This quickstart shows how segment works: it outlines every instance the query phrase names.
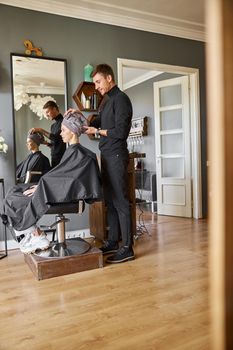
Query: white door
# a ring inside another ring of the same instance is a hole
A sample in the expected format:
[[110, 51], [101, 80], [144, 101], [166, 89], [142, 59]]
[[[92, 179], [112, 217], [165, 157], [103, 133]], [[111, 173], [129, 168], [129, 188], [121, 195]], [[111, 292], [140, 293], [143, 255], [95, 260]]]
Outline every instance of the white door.
[[171, 79], [154, 83], [155, 122], [155, 136], [157, 183], [157, 206], [158, 214], [165, 215], [169, 215], [187, 217], [192, 217], [191, 179], [191, 165], [190, 134], [190, 120], [189, 97], [189, 80], [188, 76]]

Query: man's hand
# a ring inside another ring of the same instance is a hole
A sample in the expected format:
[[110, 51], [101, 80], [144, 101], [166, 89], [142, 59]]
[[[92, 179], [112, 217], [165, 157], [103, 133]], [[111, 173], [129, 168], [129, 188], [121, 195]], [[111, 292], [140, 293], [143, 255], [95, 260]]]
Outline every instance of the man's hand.
[[27, 196], [32, 196], [36, 190], [38, 185], [34, 185], [32, 186], [28, 189], [23, 192], [24, 195]]
[[42, 128], [33, 128], [29, 130], [29, 133], [33, 133], [38, 132], [42, 134], [44, 136], [48, 138], [50, 137], [50, 133]]
[[41, 144], [48, 146], [50, 149], [52, 146], [52, 144], [50, 142], [46, 141], [45, 141]]
[[73, 109], [72, 108], [68, 109], [65, 113], [64, 116], [68, 115], [68, 114], [77, 112], [83, 115], [81, 111], [78, 109]]
[[84, 134], [91, 135], [95, 135], [98, 139], [100, 136], [104, 136], [107, 137], [107, 130], [105, 129], [106, 130], [100, 129], [98, 129], [94, 127], [83, 126], [82, 129], [83, 127]]
[[43, 134], [45, 130], [41, 128], [31, 128], [29, 131], [29, 133], [33, 133], [40, 132], [42, 134]]
[[85, 130], [84, 134], [90, 135], [95, 134], [96, 134], [97, 130], [95, 127], [91, 127], [83, 126], [83, 130]]

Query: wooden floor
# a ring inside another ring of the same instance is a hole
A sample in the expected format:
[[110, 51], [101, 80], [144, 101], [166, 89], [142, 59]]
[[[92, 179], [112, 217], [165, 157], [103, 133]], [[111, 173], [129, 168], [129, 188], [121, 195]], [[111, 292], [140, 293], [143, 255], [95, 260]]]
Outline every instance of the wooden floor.
[[15, 350], [19, 349], [42, 350], [58, 349], [67, 350], [137, 350], [210, 350], [209, 341], [208, 268], [207, 262], [208, 249], [207, 224], [205, 220], [196, 220], [157, 216], [148, 212], [143, 215], [148, 233], [143, 233], [135, 242], [136, 260], [116, 265], [107, 265], [102, 269], [87, 271], [41, 281], [36, 281], [20, 251], [11, 251], [8, 258], [0, 260], [0, 350]]

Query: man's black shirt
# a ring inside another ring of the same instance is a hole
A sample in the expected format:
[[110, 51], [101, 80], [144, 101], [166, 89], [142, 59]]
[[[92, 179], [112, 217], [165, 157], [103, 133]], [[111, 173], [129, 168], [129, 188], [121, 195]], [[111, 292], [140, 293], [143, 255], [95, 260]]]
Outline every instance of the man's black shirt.
[[99, 144], [99, 148], [102, 154], [106, 156], [113, 156], [119, 154], [124, 155], [128, 155], [127, 144], [127, 140], [131, 126], [132, 114], [132, 105], [130, 100], [128, 96], [123, 92], [115, 85], [104, 97], [102, 105], [102, 108], [100, 108], [99, 115], [91, 124], [93, 126], [107, 131], [107, 137], [101, 136]]
[[66, 149], [66, 144], [64, 143], [60, 134], [61, 132], [61, 126], [63, 119], [63, 118], [62, 114], [58, 114], [58, 116], [53, 120], [55, 121], [51, 126], [50, 136], [49, 138], [51, 141], [51, 161], [52, 167], [54, 167], [59, 164], [62, 157]]

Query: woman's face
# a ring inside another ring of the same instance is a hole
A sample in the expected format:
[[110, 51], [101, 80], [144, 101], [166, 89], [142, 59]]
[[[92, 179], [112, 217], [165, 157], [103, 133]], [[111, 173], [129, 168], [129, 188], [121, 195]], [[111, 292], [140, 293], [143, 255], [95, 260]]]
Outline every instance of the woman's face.
[[36, 143], [32, 140], [29, 138], [28, 138], [26, 142], [26, 145], [29, 151], [34, 151], [32, 150], [38, 149], [38, 147]]
[[64, 125], [62, 123], [61, 128], [61, 132], [60, 134], [62, 138], [64, 143], [70, 143], [70, 142], [74, 135], [73, 132], [69, 131], [71, 130], [69, 129]]

